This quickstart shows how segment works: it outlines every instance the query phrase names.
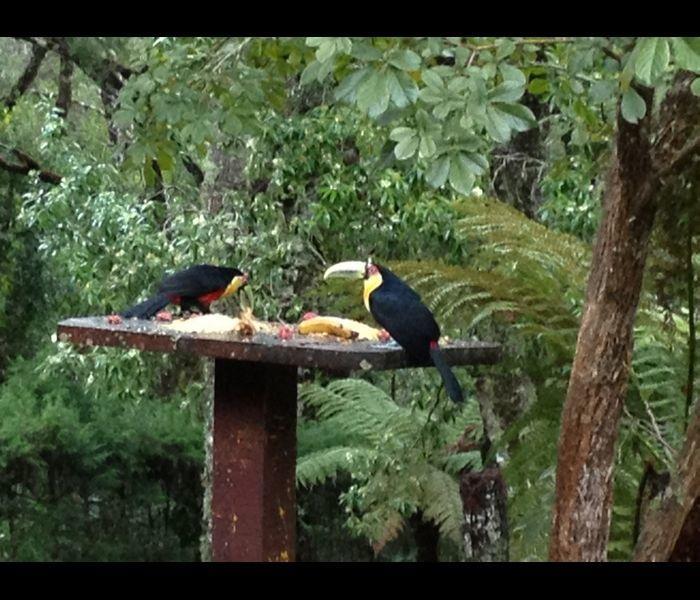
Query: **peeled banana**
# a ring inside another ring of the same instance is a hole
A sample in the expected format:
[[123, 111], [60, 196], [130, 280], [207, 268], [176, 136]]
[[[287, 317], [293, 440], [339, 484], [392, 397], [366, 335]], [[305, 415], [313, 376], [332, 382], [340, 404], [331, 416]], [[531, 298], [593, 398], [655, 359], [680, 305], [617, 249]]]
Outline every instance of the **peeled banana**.
[[380, 331], [374, 328], [354, 320], [336, 317], [320, 316], [316, 316], [300, 322], [297, 327], [298, 333], [303, 335], [314, 334], [327, 334], [346, 339], [361, 339], [377, 341], [379, 338]]

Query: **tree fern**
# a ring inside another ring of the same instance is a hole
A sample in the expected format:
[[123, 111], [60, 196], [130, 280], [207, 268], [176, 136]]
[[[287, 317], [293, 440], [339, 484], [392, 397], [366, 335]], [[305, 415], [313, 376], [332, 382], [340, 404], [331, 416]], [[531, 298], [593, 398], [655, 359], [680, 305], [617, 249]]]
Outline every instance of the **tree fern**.
[[[314, 414], [314, 420], [304, 419], [300, 424], [300, 449], [297, 467], [297, 480], [300, 485], [313, 486], [343, 469], [351, 475], [353, 484], [342, 498], [349, 515], [348, 524], [357, 534], [365, 536], [378, 552], [402, 530], [406, 520], [419, 510], [436, 523], [442, 536], [459, 544], [463, 523], [463, 517], [457, 474], [466, 464], [480, 465], [479, 453], [455, 451], [455, 444], [470, 426], [478, 434], [480, 419], [476, 402], [468, 402], [453, 420], [445, 419], [439, 410], [432, 414], [414, 406], [398, 406], [385, 392], [365, 380], [335, 380], [326, 386], [308, 385], [302, 388], [300, 395], [304, 412]], [[337, 432], [334, 439], [325, 435], [328, 431]], [[327, 439], [328, 445], [323, 449], [318, 442]]]

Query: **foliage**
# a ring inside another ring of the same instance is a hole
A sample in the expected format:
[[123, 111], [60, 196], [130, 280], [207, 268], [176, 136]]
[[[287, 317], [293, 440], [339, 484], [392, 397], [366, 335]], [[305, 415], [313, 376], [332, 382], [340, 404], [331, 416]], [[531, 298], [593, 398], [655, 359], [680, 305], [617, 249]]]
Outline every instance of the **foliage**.
[[442, 536], [459, 545], [462, 533], [463, 511], [457, 482], [454, 476], [467, 465], [479, 466], [480, 460], [478, 452], [461, 452], [451, 448], [468, 429], [478, 427], [480, 420], [476, 402], [468, 402], [462, 411], [452, 413], [452, 418], [444, 419], [450, 410], [436, 411], [437, 417], [414, 404], [404, 405], [395, 403], [392, 398], [378, 388], [363, 380], [338, 380], [325, 386], [309, 385], [300, 393], [304, 409], [314, 413], [315, 420], [300, 423], [297, 479], [302, 486], [313, 486], [343, 470], [351, 474], [353, 483], [340, 497], [348, 516], [348, 526], [355, 534], [368, 538], [377, 553], [400, 533], [407, 518], [420, 511], [424, 517], [436, 523]]

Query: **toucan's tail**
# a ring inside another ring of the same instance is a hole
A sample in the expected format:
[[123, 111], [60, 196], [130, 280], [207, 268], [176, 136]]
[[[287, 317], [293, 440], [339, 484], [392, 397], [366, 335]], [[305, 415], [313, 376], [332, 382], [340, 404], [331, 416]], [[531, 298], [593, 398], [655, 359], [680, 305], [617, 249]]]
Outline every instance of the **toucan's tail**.
[[462, 391], [458, 381], [450, 368], [445, 361], [438, 345], [437, 342], [431, 342], [430, 349], [430, 355], [444, 382], [447, 393], [451, 400], [456, 403], [460, 403], [464, 400]]
[[166, 307], [170, 300], [165, 294], [158, 294], [122, 312], [121, 316], [125, 318], [133, 318], [148, 319], [154, 316], [157, 312]]

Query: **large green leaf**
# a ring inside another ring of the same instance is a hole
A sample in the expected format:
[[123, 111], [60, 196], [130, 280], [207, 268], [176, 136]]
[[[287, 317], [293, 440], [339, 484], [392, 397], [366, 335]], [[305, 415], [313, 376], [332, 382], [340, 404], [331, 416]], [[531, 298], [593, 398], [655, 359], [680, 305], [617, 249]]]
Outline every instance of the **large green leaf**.
[[511, 128], [519, 132], [525, 131], [536, 125], [536, 118], [530, 109], [522, 104], [506, 103], [498, 102], [500, 103], [494, 103], [493, 108], [504, 115], [504, 119]]
[[357, 88], [369, 75], [371, 71], [370, 67], [366, 67], [353, 72], [342, 80], [336, 89], [334, 93], [336, 100], [346, 99], [347, 101], [352, 102], [356, 97]]
[[621, 106], [622, 117], [629, 122], [636, 123], [646, 115], [646, 105], [642, 97], [638, 94], [634, 88], [631, 87], [623, 94]]
[[420, 56], [411, 50], [405, 49], [391, 51], [388, 57], [389, 63], [399, 69], [406, 71], [414, 71], [419, 69], [421, 64]]
[[445, 87], [443, 80], [440, 76], [435, 69], [421, 71], [421, 76], [424, 83], [438, 93], [442, 92]]
[[418, 148], [419, 142], [419, 138], [416, 134], [403, 139], [398, 143], [394, 149], [394, 153], [397, 159], [401, 160], [405, 160], [413, 156]]
[[452, 155], [449, 173], [449, 177], [450, 185], [458, 192], [465, 195], [470, 194], [473, 188], [475, 179], [473, 174], [470, 170], [468, 161], [463, 153], [457, 153]]
[[357, 93], [357, 104], [359, 109], [368, 113], [371, 117], [375, 117], [381, 114], [388, 108], [390, 96], [387, 85], [388, 81], [386, 74], [375, 70], [367, 79], [360, 84]]
[[648, 85], [653, 85], [668, 66], [670, 58], [669, 43], [667, 38], [649, 37], [651, 38], [644, 38], [638, 42], [638, 52], [635, 64], [635, 74], [639, 80]]
[[449, 155], [444, 155], [433, 162], [426, 175], [426, 182], [434, 188], [441, 188], [445, 183], [449, 174], [451, 160]]
[[685, 69], [695, 72], [700, 72], [700, 38], [679, 38], [675, 37], [670, 39], [673, 49], [674, 60], [679, 67]]

